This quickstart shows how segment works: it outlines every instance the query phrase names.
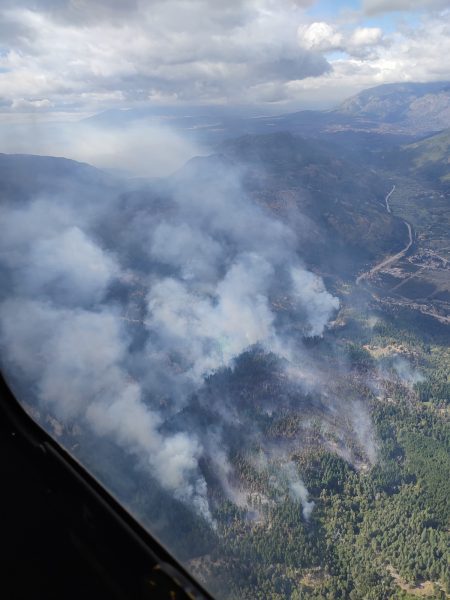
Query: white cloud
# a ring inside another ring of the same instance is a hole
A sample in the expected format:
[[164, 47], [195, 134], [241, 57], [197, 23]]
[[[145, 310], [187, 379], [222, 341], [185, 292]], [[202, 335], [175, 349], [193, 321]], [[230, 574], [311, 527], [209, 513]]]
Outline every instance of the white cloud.
[[[49, 112], [98, 111], [108, 107], [151, 105], [216, 103], [227, 104], [254, 103], [307, 104], [317, 100], [330, 105], [362, 88], [396, 80], [421, 81], [450, 78], [450, 68], [435, 49], [446, 47], [449, 35], [445, 28], [450, 14], [444, 10], [449, 0], [365, 0], [362, 11], [339, 15], [332, 23], [321, 20], [310, 22], [305, 9], [312, 1], [278, 0], [232, 0], [226, 3], [203, 0], [136, 0], [132, 2], [97, 0], [23, 0], [19, 1], [5, 0], [0, 7], [1, 32], [5, 50], [0, 55], [0, 107], [17, 118], [27, 112], [35, 119], [43, 119]], [[368, 14], [421, 8], [422, 22], [408, 28], [393, 15], [389, 32], [367, 25], [365, 19]], [[337, 59], [333, 52], [345, 53], [349, 56]]]
[[368, 27], [361, 27], [355, 29], [351, 35], [349, 41], [349, 45], [355, 47], [367, 46], [371, 46], [378, 45], [381, 41], [383, 36], [383, 32], [380, 28]]
[[268, 81], [283, 82], [324, 73], [329, 67], [324, 58], [299, 47], [296, 43], [296, 25], [302, 15], [301, 2], [262, 0], [236, 1], [224, 4], [194, 0], [188, 3], [176, 0], [149, 2], [137, 2], [129, 8], [122, 2], [73, 2], [67, 3], [37, 2], [38, 10], [30, 10], [30, 2], [12, 3], [0, 9], [0, 16], [8, 19], [11, 40], [0, 58], [0, 82], [3, 98], [17, 107], [38, 97], [47, 98], [59, 108], [69, 105], [98, 109], [99, 102], [109, 105], [170, 99], [188, 102], [244, 100], [247, 92]]
[[345, 29], [339, 30], [339, 28], [326, 22], [314, 22], [309, 25], [299, 27], [297, 33], [299, 45], [312, 51], [324, 52], [337, 51], [341, 51], [346, 52], [351, 55], [358, 55], [365, 52], [372, 47], [377, 46], [383, 43], [383, 33], [380, 28], [368, 27], [359, 27], [349, 31]]
[[300, 26], [297, 33], [299, 44], [300, 45], [310, 50], [320, 51], [324, 52], [337, 49], [341, 49], [344, 43], [343, 36], [334, 26], [324, 22], [314, 22], [309, 25], [304, 26]]
[[450, 5], [449, 0], [363, 0], [363, 9], [367, 14], [372, 15], [380, 13], [398, 11], [405, 11], [423, 9], [443, 8]]
[[[342, 34], [342, 44], [328, 44], [327, 51], [338, 50], [347, 54], [331, 59], [332, 70], [316, 78], [309, 78], [287, 84], [289, 89], [287, 93], [289, 97], [308, 98], [312, 101], [318, 101], [328, 96], [334, 99], [335, 105], [341, 100], [364, 89], [381, 84], [408, 81], [428, 82], [442, 80], [450, 80], [450, 63], [442, 58], [450, 54], [450, 11], [444, 11], [437, 14], [422, 15], [421, 19], [417, 25], [403, 25], [396, 31], [389, 34], [383, 33], [377, 28], [358, 27], [353, 30], [333, 28], [333, 34], [338, 40], [337, 33]], [[318, 35], [316, 43], [326, 46], [326, 36], [322, 39]], [[300, 30], [299, 39], [303, 39], [304, 31]], [[326, 28], [317, 28], [315, 30], [325, 32]]]
[[46, 110], [51, 109], [54, 105], [50, 100], [46, 98], [40, 99], [33, 99], [17, 98], [12, 101], [11, 106], [13, 110], [23, 111]]

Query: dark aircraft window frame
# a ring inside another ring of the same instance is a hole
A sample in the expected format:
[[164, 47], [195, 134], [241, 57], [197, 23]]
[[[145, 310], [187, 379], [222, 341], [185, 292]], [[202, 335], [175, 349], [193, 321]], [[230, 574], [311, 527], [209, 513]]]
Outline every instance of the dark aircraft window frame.
[[[112, 598], [155, 598], [208, 600], [212, 598], [151, 534], [135, 520], [113, 496], [76, 460], [45, 431], [26, 411], [17, 400], [0, 372], [0, 427], [3, 436], [3, 442], [9, 445], [8, 455], [3, 457], [3, 468], [0, 460], [0, 472], [9, 470], [4, 468], [6, 461], [15, 468], [16, 455], [20, 455], [43, 482], [47, 493], [57, 505], [58, 516], [66, 520], [69, 528], [80, 527], [80, 535], [89, 546], [89, 536], [92, 542], [87, 560], [96, 563], [97, 570], [102, 571], [102, 579]], [[65, 552], [66, 548], [52, 548], [45, 539], [39, 539], [42, 552], [49, 554], [48, 563], [49, 569], [56, 554]], [[20, 521], [22, 514], [4, 514], [4, 518]], [[20, 581], [13, 594], [13, 598], [22, 598]], [[6, 578], [0, 586], [4, 593], [11, 582]], [[9, 558], [4, 558], [2, 562], [7, 573]], [[27, 544], [28, 539], [17, 539], [18, 544]], [[3, 538], [2, 543], [7, 552], [7, 539]], [[22, 472], [17, 477], [27, 478], [27, 472]], [[9, 490], [13, 495], [20, 490]], [[25, 573], [27, 565], [25, 560], [23, 567]]]

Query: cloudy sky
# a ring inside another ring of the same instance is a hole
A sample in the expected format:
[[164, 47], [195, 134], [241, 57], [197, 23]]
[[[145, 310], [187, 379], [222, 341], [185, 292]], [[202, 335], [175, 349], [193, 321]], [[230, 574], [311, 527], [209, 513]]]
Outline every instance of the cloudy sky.
[[327, 107], [364, 88], [386, 82], [450, 80], [450, 0], [213, 0], [2, 0], [0, 6], [0, 121], [19, 121], [30, 114], [39, 119], [79, 118], [112, 107], [128, 108], [152, 104], [162, 105], [211, 103], [232, 105], [255, 104], [276, 112], [299, 107]]

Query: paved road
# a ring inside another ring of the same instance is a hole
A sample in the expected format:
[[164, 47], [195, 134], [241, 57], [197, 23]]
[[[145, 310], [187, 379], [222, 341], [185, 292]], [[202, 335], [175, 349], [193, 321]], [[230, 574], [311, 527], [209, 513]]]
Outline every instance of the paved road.
[[[408, 231], [408, 243], [402, 250], [395, 254], [384, 259], [369, 270], [359, 275], [356, 280], [356, 284], [359, 285], [364, 280], [369, 278], [379, 271], [397, 261], [405, 255], [413, 244], [413, 234], [411, 225], [406, 220], [402, 220]], [[395, 189], [395, 184], [385, 199], [386, 209], [388, 213], [392, 213], [390, 208], [389, 199]]]
[[389, 202], [390, 197], [395, 190], [396, 188], [395, 183], [392, 188], [385, 198], [385, 203], [387, 212], [390, 213], [392, 212], [391, 209]]

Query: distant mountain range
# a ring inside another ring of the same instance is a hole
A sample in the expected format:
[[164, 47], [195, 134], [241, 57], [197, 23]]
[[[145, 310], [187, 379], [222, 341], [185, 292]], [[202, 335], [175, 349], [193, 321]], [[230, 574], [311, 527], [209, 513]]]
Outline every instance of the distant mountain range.
[[367, 119], [372, 122], [403, 129], [407, 132], [424, 132], [435, 131], [448, 127], [450, 120], [450, 82], [436, 82], [434, 83], [403, 83], [387, 84], [366, 90], [354, 96], [343, 102], [336, 112], [360, 119]]
[[247, 108], [200, 107], [164, 108], [156, 107], [125, 110], [115, 109], [103, 112], [88, 119], [88, 123], [106, 126], [120, 126], [145, 122], [169, 126], [205, 143], [213, 145], [229, 138], [244, 134], [261, 134], [278, 131], [288, 131], [295, 134], [311, 136], [326, 136], [345, 133], [370, 134], [390, 134], [397, 139], [411, 138], [439, 131], [450, 126], [450, 82], [433, 82], [429, 83], [398, 83], [382, 85], [365, 90], [345, 101], [334, 110], [322, 111], [308, 110], [275, 116], [256, 116]]

